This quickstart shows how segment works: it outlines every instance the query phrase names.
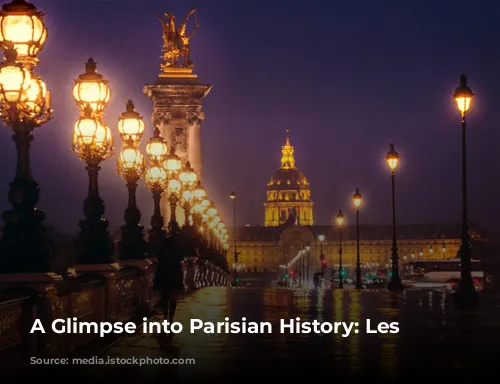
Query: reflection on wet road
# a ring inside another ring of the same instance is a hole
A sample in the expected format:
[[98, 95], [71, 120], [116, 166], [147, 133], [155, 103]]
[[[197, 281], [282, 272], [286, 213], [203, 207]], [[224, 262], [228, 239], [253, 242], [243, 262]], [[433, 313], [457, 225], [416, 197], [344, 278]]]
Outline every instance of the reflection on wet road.
[[[432, 292], [410, 292], [400, 295], [391, 295], [386, 292], [329, 290], [306, 292], [281, 289], [258, 289], [209, 287], [187, 296], [179, 303], [176, 320], [184, 324], [184, 331], [174, 337], [172, 345], [167, 349], [160, 348], [155, 335], [134, 335], [122, 337], [102, 355], [114, 357], [158, 357], [196, 359], [195, 365], [133, 367], [111, 366], [94, 368], [100, 378], [135, 378], [145, 380], [162, 375], [183, 380], [218, 377], [224, 378], [235, 376], [242, 380], [249, 374], [281, 372], [284, 378], [305, 373], [335, 376], [362, 375], [388, 380], [400, 376], [410, 378], [434, 371], [463, 378], [481, 372], [493, 365], [496, 358], [494, 352], [500, 340], [500, 297], [487, 296], [482, 299], [482, 310], [472, 314], [462, 314], [454, 312], [450, 298], [443, 294]], [[189, 333], [189, 319], [195, 318], [210, 322], [222, 321], [227, 316], [232, 321], [240, 321], [243, 316], [249, 321], [266, 321], [273, 324], [273, 334], [219, 334]], [[345, 337], [338, 333], [324, 334], [280, 334], [280, 320], [298, 318], [302, 321], [359, 322], [359, 332]], [[383, 333], [366, 334], [366, 319], [371, 319], [372, 329], [380, 322], [399, 322], [399, 334]]]

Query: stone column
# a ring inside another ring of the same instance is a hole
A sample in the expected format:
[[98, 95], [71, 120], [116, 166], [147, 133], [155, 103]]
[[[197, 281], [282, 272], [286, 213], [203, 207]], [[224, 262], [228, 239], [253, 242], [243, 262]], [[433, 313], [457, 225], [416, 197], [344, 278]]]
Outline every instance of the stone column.
[[[153, 114], [152, 118], [153, 124], [159, 128], [169, 147], [175, 146], [177, 155], [181, 157], [183, 164], [189, 160], [192, 167], [198, 173], [198, 177], [202, 180], [201, 131], [201, 123], [204, 118], [202, 107], [203, 100], [210, 91], [213, 85], [201, 85], [197, 76], [191, 69], [179, 68], [171, 73], [160, 75], [154, 84], [145, 85], [144, 92], [153, 101]], [[170, 218], [168, 202], [164, 199], [162, 203], [162, 213], [167, 224]], [[183, 211], [178, 208], [177, 215], [178, 221], [182, 226], [184, 219]]]

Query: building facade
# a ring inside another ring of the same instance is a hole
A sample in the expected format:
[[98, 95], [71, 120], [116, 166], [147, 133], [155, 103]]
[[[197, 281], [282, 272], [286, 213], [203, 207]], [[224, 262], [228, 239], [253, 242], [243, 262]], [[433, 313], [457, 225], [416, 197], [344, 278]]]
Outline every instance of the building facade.
[[[282, 272], [285, 268], [295, 268], [297, 263], [303, 263], [302, 258], [297, 258], [298, 252], [308, 248], [307, 257], [310, 269], [309, 275], [322, 267], [320, 255], [324, 255], [328, 267], [336, 267], [339, 263], [339, 230], [330, 225], [314, 225], [313, 206], [310, 186], [304, 173], [295, 166], [294, 148], [291, 144], [290, 132], [287, 128], [285, 144], [282, 148], [281, 166], [274, 174], [267, 185], [266, 193], [264, 225], [248, 226], [237, 228], [236, 233], [237, 262], [232, 265], [241, 271], [270, 272]], [[461, 225], [398, 225], [398, 252], [401, 263], [425, 259], [445, 259], [457, 257], [460, 244]], [[391, 267], [392, 225], [360, 225], [360, 257], [362, 270], [372, 271]], [[342, 230], [342, 264], [348, 270], [354, 271], [357, 252], [356, 226], [345, 226]]]

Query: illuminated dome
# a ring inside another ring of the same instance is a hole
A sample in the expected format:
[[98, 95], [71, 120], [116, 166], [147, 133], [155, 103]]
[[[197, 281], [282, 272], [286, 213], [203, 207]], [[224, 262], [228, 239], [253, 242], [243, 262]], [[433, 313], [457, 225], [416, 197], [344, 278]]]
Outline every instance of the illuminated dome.
[[308, 189], [309, 184], [306, 178], [302, 172], [298, 169], [285, 169], [279, 168], [274, 174], [268, 184], [268, 190], [273, 190]]
[[313, 221], [312, 212], [312, 205], [310, 187], [305, 175], [295, 166], [294, 148], [290, 143], [290, 130], [286, 129], [286, 141], [282, 148], [281, 166], [272, 176], [267, 186], [265, 209], [265, 226], [277, 226], [291, 220], [304, 225], [312, 225]]

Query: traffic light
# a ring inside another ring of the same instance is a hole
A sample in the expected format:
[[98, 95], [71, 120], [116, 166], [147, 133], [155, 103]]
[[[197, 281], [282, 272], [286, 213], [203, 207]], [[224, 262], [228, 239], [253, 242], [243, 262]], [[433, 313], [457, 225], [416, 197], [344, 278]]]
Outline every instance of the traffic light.
[[237, 286], [238, 285], [239, 285], [240, 282], [240, 278], [238, 277], [236, 277], [235, 281]]
[[392, 275], [392, 271], [389, 271], [388, 274], [389, 277], [392, 277], [393, 273]]
[[341, 277], [345, 277], [346, 276], [346, 272], [345, 269], [342, 269], [341, 273]]
[[322, 267], [326, 267], [327, 265], [327, 261], [328, 260], [325, 259], [321, 260], [321, 265]]

